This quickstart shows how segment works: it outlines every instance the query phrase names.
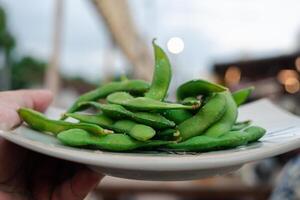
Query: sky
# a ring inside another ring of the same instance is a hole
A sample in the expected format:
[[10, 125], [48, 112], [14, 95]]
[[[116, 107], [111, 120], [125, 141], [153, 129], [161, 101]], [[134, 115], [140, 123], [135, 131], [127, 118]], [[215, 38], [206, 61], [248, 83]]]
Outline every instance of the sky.
[[[174, 55], [169, 53], [170, 58], [173, 65], [175, 78], [180, 82], [192, 78], [206, 78], [210, 76], [210, 70], [215, 62], [222, 62], [240, 59], [256, 58], [291, 53], [300, 47], [300, 0], [225, 0], [191, 0], [187, 1], [177, 0], [128, 0], [132, 18], [141, 36], [148, 45], [151, 53], [151, 39], [156, 37], [159, 44], [165, 48], [169, 37], [179, 37], [183, 39], [185, 47], [181, 53]], [[61, 72], [71, 76], [80, 76], [89, 80], [97, 80], [104, 77], [108, 73], [119, 73], [125, 70], [129, 64], [120, 51], [113, 48], [105, 25], [90, 1], [82, 0], [64, 0], [64, 23], [61, 59]], [[28, 0], [24, 1], [16, 0], [0, 0], [0, 4], [5, 7], [8, 14], [9, 27], [19, 43], [16, 50], [18, 55], [33, 55], [43, 59], [48, 60], [51, 54], [52, 45], [54, 0]]]

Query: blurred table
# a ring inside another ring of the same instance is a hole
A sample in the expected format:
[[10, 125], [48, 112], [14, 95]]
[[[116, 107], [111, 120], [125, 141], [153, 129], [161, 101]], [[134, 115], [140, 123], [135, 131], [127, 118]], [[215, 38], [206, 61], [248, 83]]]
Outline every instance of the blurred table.
[[[169, 194], [177, 198], [174, 199], [199, 199], [212, 200], [223, 199], [221, 200], [248, 199], [263, 200], [267, 199], [271, 191], [271, 187], [266, 185], [254, 186], [247, 186], [236, 176], [223, 176], [193, 181], [169, 182], [163, 182], [139, 181], [122, 179], [110, 177], [109, 176], [104, 178], [99, 187], [95, 191], [95, 196], [100, 196], [105, 200], [130, 199], [134, 199], [134, 195], [149, 194], [155, 195], [160, 194]], [[137, 199], [143, 199], [142, 197]]]

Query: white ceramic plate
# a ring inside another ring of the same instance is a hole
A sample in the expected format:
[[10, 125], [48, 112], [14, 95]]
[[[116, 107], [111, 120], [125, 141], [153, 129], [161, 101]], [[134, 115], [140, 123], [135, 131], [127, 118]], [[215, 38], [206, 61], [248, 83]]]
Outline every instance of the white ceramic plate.
[[[93, 169], [99, 172], [113, 176], [130, 179], [149, 180], [190, 180], [215, 175], [227, 173], [240, 168], [243, 164], [287, 152], [300, 147], [300, 119], [278, 108], [267, 100], [261, 100], [241, 107], [239, 113], [239, 120], [243, 120], [250, 119], [254, 120], [254, 124], [262, 126], [267, 129], [267, 134], [258, 142], [250, 145], [228, 150], [205, 153], [173, 154], [152, 152], [146, 153], [116, 153], [75, 148], [64, 146], [52, 136], [46, 135], [22, 126], [10, 132], [0, 131], [0, 135], [10, 141], [24, 147], [40, 153], [55, 157], [88, 165]], [[57, 118], [62, 112], [62, 110], [51, 108], [47, 112], [47, 116]]]

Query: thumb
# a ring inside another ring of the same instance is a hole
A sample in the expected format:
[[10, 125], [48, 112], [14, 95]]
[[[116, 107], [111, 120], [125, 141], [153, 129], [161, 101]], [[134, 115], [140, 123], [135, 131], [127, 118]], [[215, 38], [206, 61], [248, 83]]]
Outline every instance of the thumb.
[[52, 195], [54, 200], [55, 199], [65, 199], [82, 200], [98, 185], [100, 181], [104, 176], [95, 172], [92, 171], [86, 168], [82, 168], [84, 169], [79, 170], [71, 179], [67, 180], [60, 185], [56, 188], [54, 190]]
[[14, 91], [0, 92], [0, 129], [4, 129], [7, 130], [12, 128], [16, 126], [21, 123], [21, 119], [20, 119], [18, 114], [17, 111], [19, 108], [24, 107], [31, 108], [39, 111], [43, 111], [48, 107], [51, 102], [53, 98], [53, 96], [51, 92], [47, 90], [17, 90], [19, 91]]

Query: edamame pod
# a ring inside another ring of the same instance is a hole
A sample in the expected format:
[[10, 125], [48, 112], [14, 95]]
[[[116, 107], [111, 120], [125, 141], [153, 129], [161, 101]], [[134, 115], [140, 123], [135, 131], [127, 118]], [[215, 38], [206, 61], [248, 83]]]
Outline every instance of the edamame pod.
[[201, 102], [198, 98], [194, 97], [187, 97], [183, 99], [181, 103], [185, 105], [199, 105], [200, 107], [201, 103]]
[[254, 89], [254, 87], [247, 87], [249, 88], [245, 88], [232, 93], [233, 98], [237, 105], [238, 106], [239, 106], [245, 102], [246, 102], [246, 101], [249, 97], [253, 91]]
[[154, 49], [155, 61], [155, 65], [153, 77], [151, 85], [149, 91], [145, 93], [145, 97], [152, 98], [150, 99], [162, 100], [164, 99], [166, 95], [171, 81], [172, 73], [171, 69], [171, 65], [167, 56], [163, 50], [157, 45], [155, 43], [155, 38], [152, 42], [152, 44]]
[[180, 140], [180, 134], [179, 130], [175, 129], [167, 129], [160, 131], [156, 134], [155, 138], [160, 139], [158, 140], [163, 140], [176, 141]]
[[98, 125], [107, 129], [111, 129], [111, 128], [113, 124], [114, 123], [112, 119], [111, 119], [105, 115], [101, 113], [102, 114], [95, 114], [97, 115], [89, 114], [71, 113], [67, 113], [65, 114], [68, 118], [69, 117], [79, 120], [81, 122], [94, 124]]
[[217, 138], [204, 135], [196, 136], [189, 139], [183, 142], [172, 144], [167, 145], [167, 147], [172, 149], [176, 149], [176, 151], [186, 151], [205, 152], [215, 150], [219, 150], [224, 149], [233, 148], [247, 143], [247, 139], [246, 136], [244, 136], [243, 132], [237, 131], [233, 131], [226, 133], [224, 136]]
[[116, 151], [125, 151], [132, 150], [138, 148], [141, 144], [137, 141], [124, 134], [110, 134], [114, 136], [110, 137], [96, 137], [84, 130], [80, 129], [71, 129], [66, 131], [60, 132], [57, 136], [57, 138], [64, 144], [70, 146], [78, 147], [85, 146], [90, 146], [94, 148], [97, 148], [105, 150]]
[[161, 146], [172, 143], [167, 141], [149, 141], [143, 142], [135, 140], [128, 136], [123, 134], [111, 134], [103, 136], [97, 137], [84, 130], [80, 129], [71, 129], [66, 131], [61, 132], [56, 136], [62, 143], [69, 146], [80, 147], [86, 147], [95, 148], [103, 150], [116, 151], [128, 151], [140, 148], [148, 148]]
[[247, 121], [237, 122], [232, 126], [231, 131], [238, 131], [244, 129], [250, 125], [251, 124], [251, 120], [245, 120]]
[[227, 88], [218, 84], [213, 83], [203, 80], [199, 79], [197, 80], [192, 80], [187, 82], [183, 84], [178, 87], [176, 92], [177, 100], [180, 101], [187, 97], [196, 97], [200, 95], [207, 95], [211, 93], [222, 92], [228, 90]]
[[160, 136], [173, 136], [177, 137], [180, 136], [180, 132], [176, 129], [164, 129], [166, 130], [159, 131], [157, 135]]
[[67, 130], [77, 128], [83, 129], [90, 132], [94, 134], [100, 135], [112, 133], [113, 131], [108, 130], [104, 129], [99, 126], [93, 124], [83, 123], [73, 123], [65, 121], [63, 121], [48, 119], [46, 116], [39, 112], [26, 108], [20, 108], [18, 111], [20, 117], [33, 129], [45, 132], [50, 132], [54, 134]]
[[183, 140], [186, 140], [195, 136], [203, 134], [206, 129], [207, 129], [222, 117], [226, 109], [226, 99], [223, 94], [217, 93], [198, 111], [198, 113], [197, 114], [178, 125], [178, 129], [180, 132], [181, 136]]
[[140, 112], [134, 112], [134, 117], [132, 117], [132, 119], [139, 123], [147, 125], [152, 127], [156, 129], [162, 129], [171, 128], [175, 126], [176, 124], [172, 121], [169, 120], [158, 113]]
[[129, 93], [121, 92], [117, 92], [112, 94], [107, 97], [107, 100], [109, 103], [121, 105], [125, 107], [133, 110], [146, 111], [155, 111], [173, 109], [196, 109], [197, 107], [198, 106], [190, 105], [185, 105], [173, 103], [168, 103], [144, 97], [139, 97], [135, 98], [128, 94]]
[[128, 81], [129, 80], [126, 74], [122, 74], [120, 77], [120, 81]]
[[124, 132], [126, 133], [133, 138], [140, 141], [146, 141], [150, 139], [155, 136], [156, 132], [154, 129], [149, 126], [143, 125], [144, 124], [139, 124], [135, 122], [128, 120], [120, 120], [116, 122], [115, 122], [112, 129], [118, 132]]
[[95, 107], [95, 108], [100, 110], [105, 114], [110, 117], [116, 119], [123, 119], [129, 117], [133, 116], [132, 115], [131, 111], [128, 110], [123, 107], [123, 106], [115, 104], [103, 104], [96, 102], [84, 102], [80, 104], [80, 106], [84, 106], [89, 105]]
[[116, 122], [115, 122], [112, 128], [116, 131], [119, 132], [124, 132], [131, 136], [133, 138], [140, 141], [146, 141], [150, 139], [155, 136], [156, 132], [152, 127], [141, 124], [128, 120], [120, 120]]
[[[168, 119], [175, 122], [177, 124], [179, 124], [188, 119], [192, 117], [193, 116], [192, 112], [188, 111], [189, 110], [177, 109], [171, 109], [169, 110], [163, 111], [163, 113], [162, 114]], [[200, 100], [194, 97], [186, 97], [182, 102], [182, 104], [187, 105], [192, 105], [200, 107], [201, 105], [201, 104]], [[193, 111], [196, 112], [196, 110]]]
[[230, 131], [237, 118], [238, 113], [237, 108], [237, 106], [231, 95], [229, 91], [226, 91], [219, 94], [225, 97], [226, 101], [226, 110], [224, 114], [221, 118], [220, 120], [219, 120], [205, 131], [205, 135], [213, 137], [218, 137]]
[[141, 141], [145, 141], [150, 139], [157, 133], [154, 129], [149, 126], [143, 125], [144, 124], [139, 124], [133, 121], [129, 120], [121, 120], [114, 122], [109, 118], [106, 116], [102, 114], [95, 115], [87, 114], [70, 113], [66, 115], [68, 116], [77, 119], [83, 122], [100, 125], [108, 129], [116, 131], [116, 132], [125, 133], [129, 134], [132, 137], [136, 139]]
[[133, 121], [129, 120], [119, 120], [115, 122], [112, 127], [113, 130], [120, 133], [127, 133], [127, 135], [130, 131], [137, 123]]
[[152, 128], [149, 126], [148, 126], [141, 124], [137, 124], [133, 126], [129, 133], [130, 136], [137, 140], [142, 141], [146, 141], [154, 137], [156, 133], [156, 131]]
[[[124, 91], [132, 93], [137, 93], [141, 94], [147, 91], [150, 87], [148, 83], [142, 80], [123, 80], [125, 81], [115, 82], [111, 82], [104, 85], [96, 89], [86, 93], [80, 96], [67, 111], [67, 113], [72, 113], [79, 110], [79, 105], [81, 102], [88, 101], [93, 101], [97, 100], [101, 98], [105, 98], [108, 95], [112, 93], [120, 91]], [[63, 116], [62, 119], [66, 119], [66, 116]]]
[[163, 110], [163, 115], [168, 119], [176, 123], [177, 124], [179, 124], [188, 119], [192, 117], [193, 116], [189, 111], [180, 109], [181, 110], [177, 109], [172, 109], [164, 111]]
[[262, 137], [263, 137], [266, 132], [267, 131], [263, 128], [258, 126], [251, 126], [249, 127], [244, 130], [244, 134], [247, 139], [248, 144], [249, 143], [254, 142], [258, 140]]
[[90, 105], [95, 107], [98, 109], [102, 110], [102, 112], [111, 117], [117, 119], [130, 119], [135, 121], [139, 123], [147, 125], [157, 129], [163, 129], [172, 127], [176, 126], [174, 122], [169, 120], [162, 116], [158, 113], [140, 112], [132, 112], [124, 108], [123, 106], [115, 104], [102, 104], [95, 102], [84, 102], [81, 104], [86, 105]]
[[258, 140], [265, 134], [266, 130], [260, 127], [256, 126], [252, 126], [242, 131], [231, 131], [227, 133], [220, 137], [212, 137], [204, 135], [197, 136], [185, 141], [180, 143], [172, 144], [167, 145], [168, 148], [175, 149], [178, 151], [199, 151], [203, 152], [208, 151], [225, 149], [232, 148], [249, 143], [254, 142]]

